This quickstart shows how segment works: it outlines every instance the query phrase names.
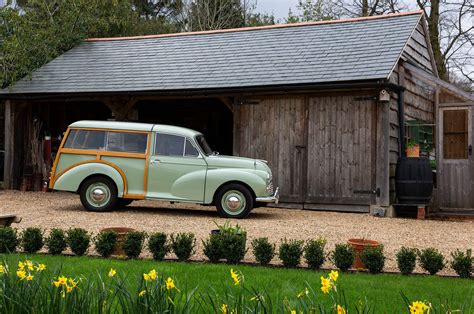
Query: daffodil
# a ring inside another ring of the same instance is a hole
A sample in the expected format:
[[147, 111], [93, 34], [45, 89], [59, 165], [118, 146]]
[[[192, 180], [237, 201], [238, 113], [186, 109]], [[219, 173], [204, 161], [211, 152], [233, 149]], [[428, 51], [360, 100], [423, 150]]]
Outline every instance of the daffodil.
[[143, 297], [146, 293], [146, 290], [142, 290], [139, 294], [139, 297]]
[[221, 313], [226, 314], [228, 313], [228, 306], [226, 304], [222, 304], [221, 309], [220, 307]]
[[151, 279], [150, 280], [150, 275], [146, 273], [145, 274], [144, 272], [143, 277], [145, 281], [150, 281]]
[[25, 266], [25, 264], [21, 261], [19, 261], [18, 266], [18, 270], [24, 270]]
[[168, 277], [165, 283], [166, 283], [166, 289], [170, 290], [175, 288], [175, 285], [173, 279], [170, 277]]
[[420, 314], [429, 313], [430, 308], [429, 304], [426, 303], [421, 301], [415, 301], [409, 306], [410, 312], [412, 314]]
[[73, 291], [73, 287], [67, 285], [66, 287], [66, 291], [67, 293], [71, 293]]
[[241, 281], [239, 274], [238, 276], [237, 272], [233, 271], [233, 269], [230, 270], [232, 280], [234, 281], [234, 285], [239, 285], [240, 283], [240, 279]]
[[339, 274], [337, 271], [331, 271], [329, 275], [329, 278], [334, 282], [336, 282], [338, 278]]
[[34, 270], [34, 265], [32, 261], [28, 260], [25, 261], [25, 262], [28, 269], [29, 270], [31, 271]]
[[296, 314], [297, 313], [296, 310], [291, 310], [290, 314], [291, 313], [292, 314]]
[[2, 265], [0, 265], [0, 274], [5, 274], [7, 271], [6, 267]]
[[332, 287], [332, 284], [330, 279], [321, 276], [321, 290], [324, 294], [328, 294], [330, 291]]
[[340, 305], [337, 305], [337, 314], [346, 314], [346, 311], [344, 307]]
[[68, 281], [69, 285], [73, 288], [75, 288], [77, 286], [77, 282], [72, 278], [69, 278]]
[[111, 268], [108, 273], [109, 278], [110, 277], [114, 277], [116, 274], [116, 270], [112, 268]]
[[32, 281], [34, 278], [34, 276], [32, 275], [28, 275], [26, 278], [27, 281]]
[[36, 267], [36, 271], [39, 272], [44, 271], [46, 269], [46, 265], [44, 264], [38, 264]]
[[27, 276], [26, 271], [22, 270], [17, 270], [16, 274], [19, 279], [22, 280], [26, 278]]
[[54, 287], [65, 286], [67, 285], [67, 281], [68, 281], [67, 277], [61, 276], [55, 281], [53, 281], [53, 284], [56, 286]]
[[156, 280], [157, 278], [157, 273], [155, 269], [152, 269], [148, 274], [151, 280]]

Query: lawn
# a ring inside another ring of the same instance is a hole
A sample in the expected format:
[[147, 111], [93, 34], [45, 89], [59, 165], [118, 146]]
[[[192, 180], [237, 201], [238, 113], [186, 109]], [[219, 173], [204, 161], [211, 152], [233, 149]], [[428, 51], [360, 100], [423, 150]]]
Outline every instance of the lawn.
[[[234, 265], [199, 263], [182, 263], [170, 261], [160, 262], [149, 260], [124, 260], [83, 257], [74, 257], [18, 254], [6, 255], [0, 255], [0, 259], [12, 267], [20, 261], [27, 258], [47, 265], [47, 271], [53, 273], [61, 268], [61, 274], [71, 277], [96, 273], [106, 276], [110, 268], [116, 269], [118, 274], [126, 275], [130, 278], [129, 283], [131, 291], [135, 291], [138, 280], [144, 273], [154, 269], [165, 276], [171, 276], [176, 280], [176, 284], [181, 290], [188, 291], [197, 287], [199, 291], [207, 291], [210, 287], [223, 294], [227, 287], [232, 284], [230, 273], [231, 268], [238, 270], [243, 273], [246, 287], [254, 287], [267, 292], [273, 300], [281, 302], [286, 297], [292, 299], [305, 288], [306, 281], [322, 298], [326, 297], [320, 291], [320, 276], [327, 275], [327, 271], [319, 272], [303, 269], [268, 268], [244, 265]], [[471, 303], [474, 298], [474, 281], [467, 279], [417, 275], [409, 276], [390, 274], [373, 275], [362, 273], [341, 273], [338, 282], [338, 286], [345, 294], [349, 304], [355, 304], [366, 297], [371, 305], [376, 305], [377, 313], [383, 312], [388, 313], [406, 312], [404, 302], [400, 295], [401, 290], [411, 301], [416, 300], [430, 301], [434, 305], [448, 301], [452, 308], [459, 308], [464, 301]]]

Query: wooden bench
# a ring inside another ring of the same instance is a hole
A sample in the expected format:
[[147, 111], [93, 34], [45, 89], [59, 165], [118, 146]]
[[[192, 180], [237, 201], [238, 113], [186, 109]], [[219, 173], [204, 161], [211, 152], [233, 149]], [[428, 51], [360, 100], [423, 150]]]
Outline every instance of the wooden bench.
[[18, 216], [15, 214], [3, 214], [1, 215], [0, 216], [0, 225], [5, 226], [9, 226], [13, 223], [20, 223], [22, 219], [22, 218]]

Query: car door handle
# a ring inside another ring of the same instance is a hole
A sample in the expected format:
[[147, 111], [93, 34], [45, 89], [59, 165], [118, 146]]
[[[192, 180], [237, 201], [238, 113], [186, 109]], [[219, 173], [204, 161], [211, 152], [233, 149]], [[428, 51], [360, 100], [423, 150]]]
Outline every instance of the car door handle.
[[152, 164], [159, 163], [162, 161], [159, 159], [152, 159], [150, 162]]

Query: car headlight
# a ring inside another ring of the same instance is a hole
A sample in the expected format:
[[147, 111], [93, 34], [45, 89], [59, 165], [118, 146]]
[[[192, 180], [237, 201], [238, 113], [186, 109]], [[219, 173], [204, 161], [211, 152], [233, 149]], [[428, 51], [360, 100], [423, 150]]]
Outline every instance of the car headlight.
[[273, 194], [273, 189], [272, 174], [270, 173], [267, 174], [266, 183], [266, 192], [269, 194]]

